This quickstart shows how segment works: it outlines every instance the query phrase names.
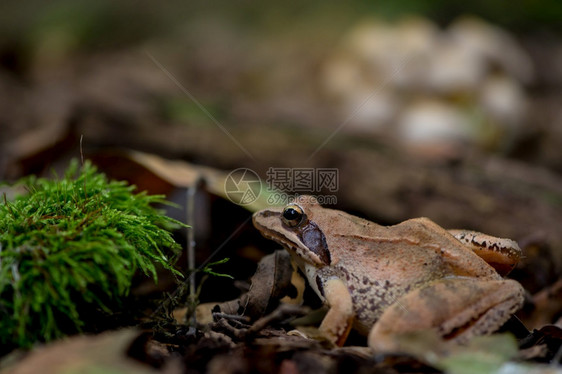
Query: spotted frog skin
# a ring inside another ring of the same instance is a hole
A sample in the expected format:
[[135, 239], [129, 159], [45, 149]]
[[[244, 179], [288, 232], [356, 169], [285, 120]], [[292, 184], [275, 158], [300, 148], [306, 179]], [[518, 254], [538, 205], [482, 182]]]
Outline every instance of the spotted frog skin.
[[518, 282], [501, 278], [518, 262], [521, 252], [514, 240], [496, 238], [476, 232], [461, 230], [448, 231], [426, 218], [411, 219], [393, 226], [384, 226], [353, 216], [341, 211], [324, 208], [312, 196], [301, 196], [285, 207], [265, 209], [254, 214], [253, 221], [256, 228], [266, 237], [279, 243], [285, 247], [312, 287], [329, 309], [319, 329], [329, 339], [340, 346], [344, 343], [352, 326], [362, 333], [369, 335], [369, 346], [377, 351], [394, 351], [400, 349], [398, 336], [424, 330], [432, 330], [444, 339], [462, 342], [473, 336], [491, 333], [501, 326], [523, 303], [523, 289]]

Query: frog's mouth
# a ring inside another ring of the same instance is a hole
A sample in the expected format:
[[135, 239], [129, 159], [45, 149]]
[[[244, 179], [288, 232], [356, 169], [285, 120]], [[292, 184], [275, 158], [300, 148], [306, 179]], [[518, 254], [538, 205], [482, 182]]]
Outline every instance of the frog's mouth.
[[[285, 229], [281, 229], [281, 213], [272, 211], [261, 211], [255, 213], [252, 218], [253, 224], [265, 238], [277, 242], [287, 249], [298, 253], [297, 247], [303, 244], [295, 242], [295, 239], [298, 239], [296, 235], [290, 231]], [[285, 233], [285, 232], [289, 233], [291, 237]]]
[[281, 217], [282, 212], [267, 210], [256, 212], [253, 216], [253, 225], [260, 231], [263, 236], [280, 244], [286, 249], [301, 258], [306, 262], [318, 266], [330, 265], [331, 261], [330, 255], [324, 235], [315, 223], [309, 221], [305, 227], [289, 227], [283, 224]]

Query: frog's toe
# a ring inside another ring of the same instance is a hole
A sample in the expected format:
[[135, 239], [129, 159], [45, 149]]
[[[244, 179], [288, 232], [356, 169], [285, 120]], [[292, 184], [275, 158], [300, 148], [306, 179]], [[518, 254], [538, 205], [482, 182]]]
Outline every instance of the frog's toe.
[[296, 336], [305, 339], [311, 339], [311, 337], [310, 337], [305, 333], [304, 332], [297, 329], [294, 329], [287, 332], [287, 335], [292, 336]]
[[296, 337], [305, 340], [310, 341], [311, 344], [318, 343], [322, 346], [326, 348], [334, 348], [338, 346], [334, 341], [332, 337], [328, 336], [322, 331], [315, 327], [299, 326], [298, 329], [291, 330], [287, 332], [287, 336]]

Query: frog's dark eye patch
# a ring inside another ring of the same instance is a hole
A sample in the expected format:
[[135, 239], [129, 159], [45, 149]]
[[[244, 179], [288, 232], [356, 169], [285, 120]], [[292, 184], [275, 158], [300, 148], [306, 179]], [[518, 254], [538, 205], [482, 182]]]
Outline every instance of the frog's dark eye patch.
[[312, 252], [317, 255], [320, 260], [326, 265], [330, 265], [331, 261], [331, 257], [325, 237], [323, 233], [317, 225], [313, 222], [309, 221], [307, 225], [300, 230], [298, 235], [303, 244]]
[[303, 209], [299, 206], [295, 204], [290, 204], [285, 207], [282, 213], [282, 219], [285, 224], [290, 227], [295, 227], [300, 225], [304, 220], [305, 215]]

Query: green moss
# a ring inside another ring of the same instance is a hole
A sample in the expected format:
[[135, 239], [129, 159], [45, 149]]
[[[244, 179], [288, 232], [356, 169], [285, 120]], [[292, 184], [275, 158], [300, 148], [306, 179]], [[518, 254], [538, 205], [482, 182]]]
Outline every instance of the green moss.
[[128, 294], [134, 274], [139, 270], [156, 281], [156, 268], [160, 266], [178, 274], [162, 250], [169, 248], [173, 254], [178, 247], [168, 230], [178, 223], [156, 211], [151, 204], [164, 202], [162, 196], [150, 196], [144, 193], [133, 194], [134, 187], [122, 182], [110, 181], [87, 161], [79, 170], [77, 162], [73, 162], [63, 179], [55, 180], [28, 178], [20, 182], [29, 192], [8, 203], [5, 196], [0, 206], [0, 344], [27, 347], [37, 341], [48, 341], [66, 334], [81, 331], [85, 324], [81, 314], [83, 310], [112, 313], [121, 299]]

